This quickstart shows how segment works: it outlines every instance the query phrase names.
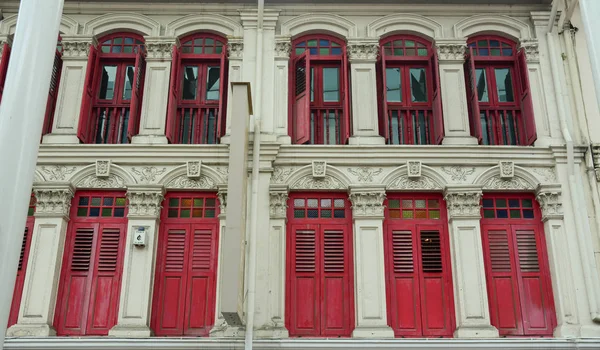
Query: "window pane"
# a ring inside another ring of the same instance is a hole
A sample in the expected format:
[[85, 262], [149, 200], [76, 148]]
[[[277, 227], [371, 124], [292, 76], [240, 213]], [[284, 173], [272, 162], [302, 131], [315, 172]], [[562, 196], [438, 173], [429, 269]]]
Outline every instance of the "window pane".
[[401, 85], [400, 68], [386, 68], [386, 80], [387, 102], [402, 102]]
[[411, 97], [413, 102], [428, 102], [427, 92], [426, 79], [426, 75], [425, 68], [411, 68], [410, 71]]
[[311, 102], [314, 102], [314, 68], [311, 67], [310, 88], [310, 89], [311, 97], [310, 95]]
[[220, 78], [220, 67], [216, 66], [207, 68], [207, 77], [206, 100], [219, 100]]
[[476, 71], [476, 80], [478, 97], [478, 101], [481, 102], [489, 102], [489, 98], [487, 86], [487, 82], [486, 73], [485, 69], [481, 68], [477, 68]]
[[324, 102], [338, 102], [340, 99], [339, 69], [340, 68], [323, 68], [323, 98]]
[[102, 73], [100, 90], [99, 99], [110, 100], [114, 98], [114, 92], [116, 77], [117, 70], [117, 66], [102, 66]]
[[125, 76], [124, 80], [125, 80], [124, 84], [123, 95], [123, 100], [129, 100], [131, 99], [132, 91], [133, 86], [135, 77], [134, 70], [134, 66], [127, 66], [126, 69]]
[[498, 96], [499, 102], [514, 102], [513, 88], [512, 83], [512, 79], [509, 68], [495, 68], [495, 74]]
[[197, 95], [198, 77], [198, 67], [194, 66], [184, 66], [183, 73], [183, 96], [182, 94], [184, 100], [195, 100]]

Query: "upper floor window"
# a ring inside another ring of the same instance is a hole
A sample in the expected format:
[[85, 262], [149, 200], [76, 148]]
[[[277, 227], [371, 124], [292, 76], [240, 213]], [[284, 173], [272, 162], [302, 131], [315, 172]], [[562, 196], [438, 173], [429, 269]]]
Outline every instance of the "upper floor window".
[[98, 48], [92, 45], [90, 50], [81, 109], [81, 113], [78, 136], [83, 143], [111, 144], [128, 143], [133, 135], [138, 133], [145, 65], [144, 55], [145, 51], [143, 37], [133, 33], [116, 33], [104, 37], [99, 40]]
[[226, 100], [226, 81], [227, 77], [226, 42], [224, 38], [215, 35], [204, 33], [198, 33], [181, 39], [181, 47], [174, 47], [173, 56], [166, 133], [170, 142], [176, 144], [216, 144], [225, 131], [226, 116], [225, 112]]
[[441, 143], [443, 136], [443, 123], [437, 55], [430, 42], [419, 37], [406, 35], [386, 38], [380, 43], [380, 63], [378, 67], [378, 83], [380, 119], [380, 134], [385, 137], [388, 144], [417, 144], [421, 145]]
[[467, 82], [470, 123], [472, 135], [478, 138], [480, 144], [489, 145], [532, 145], [537, 138], [533, 110], [533, 106], [528, 77], [526, 60], [524, 50], [518, 50], [515, 43], [504, 38], [493, 36], [478, 36], [469, 39], [468, 44], [469, 50], [465, 65], [465, 73]]
[[294, 40], [293, 45], [290, 84], [290, 118], [291, 132], [294, 144], [344, 144], [348, 141], [350, 127], [348, 85], [348, 73], [345, 43], [336, 38], [324, 35], [309, 35]]

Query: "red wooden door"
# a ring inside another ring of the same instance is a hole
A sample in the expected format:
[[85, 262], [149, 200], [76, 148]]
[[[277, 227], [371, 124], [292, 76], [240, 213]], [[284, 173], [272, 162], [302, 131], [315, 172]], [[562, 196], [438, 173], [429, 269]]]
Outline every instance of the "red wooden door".
[[214, 323], [215, 311], [218, 235], [217, 200], [215, 194], [190, 193], [170, 193], [165, 200], [159, 241], [152, 320], [152, 328], [157, 336], [207, 336]]
[[54, 324], [58, 335], [107, 335], [109, 330], [116, 324], [119, 301], [124, 249], [127, 229], [125, 193], [87, 192], [77, 193], [73, 201], [70, 222], [67, 235]]
[[532, 196], [526, 195], [485, 195], [483, 201], [483, 209], [482, 230], [490, 311], [492, 325], [498, 328], [501, 335], [514, 336], [552, 336], [556, 322], [547, 255], [539, 208]]
[[452, 337], [455, 328], [451, 270], [445, 206], [441, 196], [435, 195], [394, 195], [390, 194], [386, 206], [385, 241], [388, 312], [388, 322], [397, 337]]
[[286, 323], [291, 336], [332, 337], [350, 337], [354, 324], [354, 303], [352, 255], [352, 236], [350, 206], [344, 195], [330, 194], [291, 195], [291, 205], [288, 214], [289, 220], [288, 233], [288, 273], [286, 307]]

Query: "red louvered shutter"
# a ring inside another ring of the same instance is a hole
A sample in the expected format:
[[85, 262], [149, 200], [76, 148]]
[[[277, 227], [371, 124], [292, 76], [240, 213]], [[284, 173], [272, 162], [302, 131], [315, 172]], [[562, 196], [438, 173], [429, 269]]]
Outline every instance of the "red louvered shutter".
[[482, 129], [480, 116], [480, 112], [477, 88], [476, 73], [472, 47], [466, 57], [464, 66], [466, 82], [467, 82], [467, 99], [470, 123], [471, 135], [477, 138], [478, 142], [482, 142]]
[[294, 144], [303, 144], [310, 141], [310, 86], [311, 82], [310, 67], [310, 56], [308, 50], [295, 59], [293, 64], [294, 76], [294, 82], [293, 91], [289, 92], [294, 94], [293, 103]]
[[128, 126], [127, 136], [130, 142], [133, 136], [138, 134], [139, 130], [143, 94], [143, 90], [145, 71], [145, 61], [143, 49], [138, 48], [136, 55], [135, 67], [134, 69], [135, 79], [131, 97], [129, 121]]
[[226, 51], [224, 51], [221, 56], [220, 61], [220, 65], [219, 94], [220, 92], [219, 100], [219, 104], [217, 124], [217, 139], [219, 139], [225, 134], [226, 128], [226, 109], [227, 98], [226, 100], [228, 84], [227, 86], [227, 60]]
[[341, 127], [340, 133], [341, 135], [340, 144], [345, 145], [348, 141], [350, 136], [350, 132], [352, 124], [351, 115], [351, 108], [350, 101], [351, 97], [350, 90], [350, 74], [346, 49], [343, 45], [342, 52], [341, 65], [342, 87], [342, 92], [343, 113], [343, 117], [340, 123]]
[[389, 121], [387, 99], [387, 66], [386, 64], [384, 47], [382, 45], [380, 48], [380, 56], [379, 58], [381, 63], [379, 66], [380, 70], [381, 82], [378, 86], [378, 91], [380, 91], [380, 97], [379, 101], [380, 111], [380, 124], [379, 122], [380, 135], [386, 139], [386, 142], [389, 142], [390, 133], [389, 130]]
[[166, 136], [169, 142], [173, 144], [178, 142], [177, 134], [178, 130], [177, 109], [178, 103], [180, 76], [179, 78], [180, 58], [179, 48], [174, 44], [172, 52], [172, 56], [171, 71], [169, 93], [166, 123]]
[[10, 61], [10, 55], [11, 49], [9, 44], [8, 43], [4, 43], [0, 60], [0, 101], [1, 101], [4, 89], [5, 82], [8, 69], [9, 59]]
[[293, 327], [290, 331], [294, 334], [303, 335], [319, 334], [321, 329], [320, 298], [321, 289], [318, 271], [319, 267], [317, 259], [317, 248], [318, 240], [317, 233], [318, 227], [305, 225], [297, 227], [292, 227], [292, 250], [293, 254], [292, 259], [291, 297], [290, 304], [293, 309], [291, 313], [293, 318], [292, 323]]
[[34, 222], [33, 218], [28, 218], [24, 232], [19, 262], [11, 307], [9, 315], [8, 326], [9, 327], [17, 323], [18, 319], [18, 315], [22, 298], [22, 294], [24, 285], [29, 253], [33, 231]]
[[517, 64], [519, 72], [520, 84], [520, 102], [522, 123], [525, 132], [522, 134], [524, 145], [533, 145], [537, 138], [537, 134], [535, 120], [533, 104], [528, 73], [526, 57], [524, 49], [520, 49], [517, 54]]
[[433, 88], [432, 110], [433, 118], [432, 124], [434, 130], [432, 134], [433, 138], [432, 142], [435, 146], [441, 144], [444, 136], [444, 127], [443, 112], [440, 79], [438, 58], [436, 49], [432, 47], [430, 62], [432, 74]]
[[322, 318], [321, 323], [322, 335], [327, 336], [340, 336], [345, 334], [350, 326], [347, 321], [350, 319], [349, 310], [347, 306], [349, 302], [348, 278], [346, 269], [348, 257], [346, 251], [347, 244], [345, 236], [345, 231], [343, 227], [334, 227], [327, 225], [322, 225], [323, 229], [323, 249], [323, 276], [322, 297], [323, 303], [321, 309]]
[[54, 117], [58, 92], [59, 85], [62, 68], [62, 57], [60, 52], [56, 50], [50, 85], [49, 92], [45, 114], [43, 127], [42, 131], [42, 135], [49, 134], [52, 130]]
[[92, 119], [92, 104], [95, 92], [95, 85], [99, 61], [98, 49], [94, 45], [90, 45], [86, 74], [80, 111], [80, 117], [77, 136], [82, 143], [91, 143], [91, 127], [93, 122]]

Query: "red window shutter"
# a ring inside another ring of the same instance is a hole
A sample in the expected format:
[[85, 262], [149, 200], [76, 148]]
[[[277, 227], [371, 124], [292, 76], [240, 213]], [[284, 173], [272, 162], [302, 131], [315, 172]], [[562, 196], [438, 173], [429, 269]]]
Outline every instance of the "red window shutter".
[[220, 94], [219, 99], [219, 104], [217, 124], [217, 137], [218, 139], [225, 134], [226, 128], [226, 98], [228, 89], [227, 80], [227, 62], [226, 51], [225, 49], [221, 56], [220, 63], [220, 79], [219, 81], [220, 85], [219, 90]]
[[10, 56], [11, 49], [9, 44], [5, 42], [2, 48], [2, 55], [0, 61], [0, 102], [2, 97], [7, 73]]
[[521, 89], [520, 103], [521, 107], [522, 119], [524, 129], [523, 138], [524, 145], [533, 145], [537, 138], [537, 133], [536, 129], [533, 104], [528, 73], [526, 57], [524, 49], [520, 49], [517, 54], [517, 64], [518, 66]]
[[344, 230], [336, 229], [329, 229], [325, 228], [323, 231], [323, 269], [324, 273], [323, 280], [321, 315], [322, 315], [321, 328], [322, 335], [343, 335], [344, 331], [348, 327], [347, 322], [349, 318], [347, 305], [349, 296], [346, 287], [348, 278], [346, 272], [346, 246]]
[[476, 74], [473, 51], [472, 47], [467, 55], [464, 67], [467, 85], [467, 104], [468, 102], [471, 135], [477, 138], [478, 142], [481, 142], [482, 138], [482, 130], [478, 97], [477, 89]]
[[11, 309], [9, 314], [8, 327], [9, 327], [17, 323], [24, 284], [28, 258], [31, 241], [31, 235], [33, 231], [33, 220], [28, 220], [24, 232], [19, 262], [12, 300]]
[[98, 50], [94, 45], [90, 45], [86, 74], [80, 112], [80, 117], [77, 136], [82, 143], [90, 143], [92, 138], [90, 129], [92, 125], [93, 121], [91, 120], [92, 116], [92, 104], [95, 92], [95, 84], [99, 60]]
[[342, 64], [341, 70], [342, 80], [342, 87], [343, 117], [341, 121], [341, 127], [340, 134], [341, 132], [340, 144], [346, 144], [350, 136], [350, 131], [352, 123], [351, 118], [350, 98], [349, 77], [349, 73], [350, 73], [348, 65], [346, 47], [343, 47]]
[[167, 139], [171, 143], [178, 143], [177, 134], [177, 110], [179, 91], [179, 81], [180, 55], [178, 47], [174, 44], [172, 54], [171, 73], [169, 95], [167, 111], [166, 131], [165, 131]]
[[290, 327], [290, 333], [297, 335], [309, 335], [320, 334], [321, 315], [320, 306], [320, 295], [321, 291], [320, 284], [319, 275], [317, 271], [317, 228], [304, 225], [297, 227], [292, 227], [292, 269], [290, 274], [291, 280], [289, 304], [292, 309], [289, 316], [291, 318]]
[[190, 291], [189, 298], [186, 302], [184, 335], [208, 335], [209, 330], [214, 318], [214, 271], [213, 264], [215, 260], [214, 239], [214, 233], [216, 226], [210, 229], [197, 226], [193, 228], [191, 256], [191, 269], [189, 275], [186, 289]]
[[132, 136], [137, 135], [139, 129], [143, 91], [145, 71], [145, 60], [143, 50], [138, 48], [136, 56], [135, 67], [134, 69], [135, 79], [131, 98], [130, 109], [130, 113], [128, 127], [127, 138], [131, 141]]
[[310, 56], [308, 50], [295, 59], [293, 68], [294, 70], [294, 87], [295, 91], [291, 91], [294, 95], [293, 115], [294, 131], [294, 144], [303, 144], [310, 141], [310, 86], [311, 82], [310, 65]]
[[380, 131], [380, 135], [384, 137], [388, 143], [389, 139], [389, 121], [387, 101], [387, 68], [384, 51], [384, 47], [382, 46], [380, 47], [381, 73], [381, 83], [379, 87], [379, 91], [381, 91], [380, 100], [379, 102], [380, 106], [380, 114], [381, 112], [379, 127]]
[[42, 135], [49, 134], [52, 130], [54, 117], [59, 85], [62, 68], [62, 58], [60, 52], [56, 51], [55, 56], [53, 68], [51, 77], [49, 93], [42, 132]]
[[433, 144], [438, 145], [442, 142], [444, 135], [444, 129], [443, 110], [442, 103], [440, 79], [438, 57], [435, 48], [431, 48], [431, 58], [430, 63], [432, 71], [433, 90], [432, 88], [433, 96], [432, 102], [433, 126], [434, 130], [432, 134], [433, 138]]

